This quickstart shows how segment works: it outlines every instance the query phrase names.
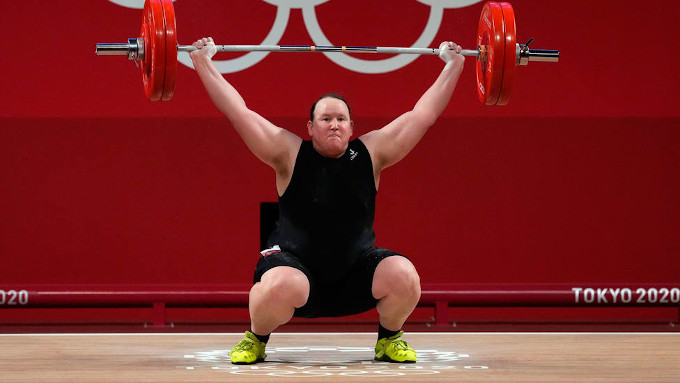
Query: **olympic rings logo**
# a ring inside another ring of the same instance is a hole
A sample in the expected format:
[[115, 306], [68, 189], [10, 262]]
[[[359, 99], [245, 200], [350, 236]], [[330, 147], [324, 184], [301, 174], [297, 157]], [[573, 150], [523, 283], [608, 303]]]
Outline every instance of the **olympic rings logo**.
[[[320, 26], [316, 16], [315, 7], [330, 0], [261, 0], [278, 7], [274, 22], [270, 31], [261, 44], [266, 45], [278, 45], [288, 24], [291, 9], [302, 9], [304, 24], [315, 45], [322, 46], [335, 45], [328, 40]], [[355, 58], [345, 53], [337, 52], [329, 53], [323, 52], [325, 56], [334, 63], [346, 69], [361, 73], [372, 74], [385, 73], [399, 69], [413, 62], [419, 56], [410, 54], [400, 54], [383, 60], [366, 60]], [[416, 0], [431, 7], [428, 21], [419, 38], [414, 42], [413, 47], [427, 47], [431, 45], [442, 23], [444, 9], [465, 7], [477, 3], [483, 0]], [[228, 60], [213, 60], [219, 71], [224, 74], [242, 71], [256, 64], [265, 58], [270, 52], [250, 52], [242, 56]], [[142, 9], [144, 0], [108, 0], [120, 6]], [[187, 52], [179, 52], [178, 61], [186, 66], [194, 68]]]

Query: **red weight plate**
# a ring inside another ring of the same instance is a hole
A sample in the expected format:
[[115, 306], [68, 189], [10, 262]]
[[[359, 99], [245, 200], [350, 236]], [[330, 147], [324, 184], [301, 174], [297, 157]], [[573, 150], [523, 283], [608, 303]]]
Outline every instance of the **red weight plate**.
[[168, 101], [172, 99], [174, 95], [174, 91], [177, 68], [177, 45], [176, 22], [174, 8], [171, 0], [161, 0], [163, 5], [164, 12], [165, 28], [165, 71], [163, 92], [161, 98], [164, 101]]
[[146, 98], [153, 101], [160, 101], [163, 91], [165, 76], [165, 29], [163, 17], [163, 6], [160, 0], [146, 0], [142, 14], [142, 22], [141, 33], [145, 43], [144, 52], [145, 57], [140, 66], [142, 74]]
[[481, 13], [478, 28], [478, 33], [477, 46], [486, 48], [486, 59], [478, 60], [476, 68], [478, 97], [481, 102], [488, 105], [493, 105], [497, 102], [500, 92], [502, 80], [504, 61], [505, 39], [503, 27], [503, 12], [499, 3], [493, 2], [487, 2], [484, 6]]
[[140, 60], [139, 64], [142, 74], [142, 79], [145, 93], [145, 95], [150, 82], [151, 72], [150, 74], [152, 52], [151, 54], [151, 45], [149, 27], [143, 14], [140, 34], [140, 38], [143, 40], [144, 48], [143, 60]]
[[147, 13], [149, 5], [146, 2], [142, 11], [142, 18], [140, 36], [144, 43], [144, 57], [141, 61], [139, 67], [141, 71], [144, 90], [146, 96], [148, 99], [148, 95], [147, 89], [149, 89], [151, 81], [151, 62], [153, 46], [151, 39], [151, 34], [149, 29]]
[[499, 98], [495, 105], [506, 105], [509, 100], [514, 82], [517, 64], [516, 26], [514, 11], [510, 3], [503, 2], [501, 6], [503, 13], [503, 18], [505, 34], [505, 42], [504, 65], [503, 70], [502, 83]]

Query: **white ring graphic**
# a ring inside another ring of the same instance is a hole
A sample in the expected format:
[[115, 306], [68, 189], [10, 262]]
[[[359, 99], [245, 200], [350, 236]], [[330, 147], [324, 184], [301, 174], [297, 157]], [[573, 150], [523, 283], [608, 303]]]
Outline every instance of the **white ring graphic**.
[[[228, 60], [213, 60], [214, 64], [220, 72], [224, 74], [237, 72], [248, 68], [256, 64], [267, 56], [270, 52], [261, 52], [250, 52], [237, 58]], [[287, 26], [291, 7], [277, 6], [277, 14], [272, 28], [261, 44], [264, 45], [277, 45], [281, 38]], [[180, 52], [178, 55], [178, 61], [183, 64], [193, 69], [194, 68], [188, 52]]]
[[309, 6], [314, 7], [330, 0], [262, 0], [265, 2], [272, 4], [272, 5], [288, 7], [293, 9], [297, 9], [302, 8]]
[[[108, 0], [111, 2], [118, 5], [128, 8], [138, 9], [142, 9], [144, 4], [145, 0]], [[174, 2], [177, 0], [171, 0]]]
[[443, 8], [460, 8], [465, 7], [479, 2], [482, 0], [416, 0], [419, 2], [427, 5], [434, 6], [439, 6]]
[[[344, 53], [324, 53], [331, 61], [347, 69], [362, 73], [374, 74], [379, 73], [385, 73], [399, 69], [409, 64], [419, 57], [418, 55], [406, 54], [401, 54], [387, 59], [379, 60], [368, 60], [358, 59]], [[444, 8], [458, 8], [470, 5], [478, 2], [482, 0], [416, 0], [431, 7], [430, 13], [427, 24], [421, 35], [411, 47], [429, 47], [440, 27], [442, 21]], [[316, 45], [334, 45], [327, 39], [318, 22], [314, 8], [303, 7], [303, 17], [307, 30]]]
[[[408, 54], [400, 54], [390, 58], [381, 60], [367, 60], [359, 59], [343, 53], [324, 53], [328, 59], [345, 68], [361, 73], [367, 73], [372, 74], [389, 72], [403, 67], [409, 64], [418, 58], [418, 55]], [[428, 47], [433, 40], [440, 26], [443, 14], [443, 8], [436, 6], [432, 6], [426, 27], [418, 40], [411, 46], [416, 47]], [[316, 45], [334, 45], [327, 38], [321, 29], [316, 16], [315, 9], [303, 8], [303, 18], [308, 31], [313, 40]]]
[[111, 2], [120, 6], [129, 8], [138, 9], [142, 9], [143, 7], [144, 0], [108, 0]]
[[[286, 29], [288, 24], [291, 9], [302, 9], [305, 26], [313, 42], [317, 45], [335, 45], [328, 40], [321, 28], [316, 15], [315, 7], [330, 0], [261, 0], [267, 3], [277, 6], [276, 18], [269, 33], [261, 43], [263, 45], [277, 45]], [[385, 73], [399, 69], [409, 64], [419, 57], [418, 55], [408, 54], [400, 54], [393, 57], [381, 60], [364, 60], [353, 57], [345, 53], [337, 52], [329, 53], [323, 53], [329, 60], [342, 67], [356, 72], [370, 74]], [[444, 9], [465, 7], [477, 3], [483, 0], [416, 0], [419, 2], [430, 6], [431, 8], [427, 23], [421, 34], [411, 47], [428, 47], [433, 41], [442, 23]], [[213, 60], [219, 71], [224, 74], [237, 72], [248, 68], [256, 64], [272, 52], [250, 52], [238, 58], [227, 60]], [[142, 9], [144, 0], [107, 0], [113, 3], [125, 7]], [[178, 61], [187, 66], [193, 68], [188, 52], [179, 52]]]

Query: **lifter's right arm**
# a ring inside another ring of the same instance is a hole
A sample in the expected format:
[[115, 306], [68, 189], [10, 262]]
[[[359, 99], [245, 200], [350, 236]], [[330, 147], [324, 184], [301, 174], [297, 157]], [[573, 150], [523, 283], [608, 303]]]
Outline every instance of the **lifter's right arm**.
[[301, 140], [298, 136], [275, 125], [257, 113], [248, 108], [243, 98], [233, 86], [225, 79], [212, 62], [212, 57], [216, 51], [212, 38], [203, 38], [193, 44], [199, 49], [190, 53], [193, 64], [209, 96], [217, 108], [225, 114], [248, 147], [259, 159], [272, 167], [279, 173], [285, 173], [293, 170], [288, 168], [297, 153]]

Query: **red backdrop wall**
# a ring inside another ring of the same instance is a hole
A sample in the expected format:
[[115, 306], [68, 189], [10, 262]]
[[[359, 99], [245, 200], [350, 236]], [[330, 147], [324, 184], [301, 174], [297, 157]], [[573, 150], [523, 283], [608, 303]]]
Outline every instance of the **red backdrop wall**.
[[[680, 114], [676, 68], [680, 55], [673, 47], [680, 35], [674, 21], [680, 6], [668, 1], [556, 1], [514, 0], [519, 42], [534, 37], [533, 47], [560, 50], [559, 64], [532, 63], [520, 69], [509, 106], [487, 107], [476, 100], [474, 61], [470, 58], [449, 108], [406, 160], [383, 173], [379, 194], [376, 229], [379, 245], [409, 254], [425, 283], [600, 282], [680, 283]], [[259, 252], [259, 203], [276, 200], [273, 172], [255, 159], [204, 93], [192, 68], [180, 65], [174, 101], [157, 104], [144, 100], [139, 69], [122, 57], [95, 57], [94, 43], [124, 41], [139, 34], [140, 11], [103, 0], [58, 2], [28, 1], [2, 3], [3, 56], [0, 68], [0, 284], [68, 283], [248, 283]], [[410, 108], [443, 67], [437, 57], [421, 57], [400, 69], [380, 74], [362, 74], [339, 66], [320, 54], [271, 54], [249, 68], [225, 75], [242, 93], [250, 107], [278, 124], [304, 136], [309, 104], [326, 91], [340, 91], [351, 101], [357, 134], [379, 127]], [[322, 29], [334, 44], [411, 46], [428, 22], [430, 7], [423, 2], [405, 0], [375, 1], [328, 1], [314, 7]], [[223, 44], [259, 44], [269, 32], [278, 8], [267, 1], [179, 1], [175, 2], [180, 43], [187, 44], [206, 34]], [[474, 48], [480, 3], [443, 10], [443, 21], [431, 46], [447, 38]], [[293, 8], [280, 44], [312, 44], [301, 10]]]

